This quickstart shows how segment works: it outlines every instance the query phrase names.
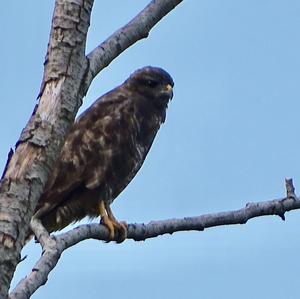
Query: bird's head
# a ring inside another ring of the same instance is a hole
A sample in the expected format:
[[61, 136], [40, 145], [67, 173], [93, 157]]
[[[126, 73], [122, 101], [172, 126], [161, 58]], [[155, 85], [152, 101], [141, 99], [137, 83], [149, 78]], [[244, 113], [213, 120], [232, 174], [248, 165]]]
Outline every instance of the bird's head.
[[151, 101], [155, 107], [160, 108], [166, 108], [168, 104], [169, 100], [171, 100], [173, 96], [173, 89], [174, 83], [172, 78], [166, 71], [162, 69], [157, 67], [148, 66], [143, 68], [139, 69], [132, 74], [126, 82], [132, 88], [137, 92], [145, 97]]

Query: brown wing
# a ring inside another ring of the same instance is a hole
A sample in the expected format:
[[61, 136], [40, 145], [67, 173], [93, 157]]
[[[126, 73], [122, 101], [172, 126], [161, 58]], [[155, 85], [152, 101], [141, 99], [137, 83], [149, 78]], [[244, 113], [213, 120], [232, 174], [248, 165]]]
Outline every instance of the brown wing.
[[71, 130], [67, 138], [57, 163], [37, 207], [37, 216], [42, 219], [44, 225], [50, 232], [64, 227], [70, 223], [81, 219], [87, 216], [94, 217], [98, 216], [98, 203], [100, 199], [111, 201], [125, 188], [135, 175], [141, 166], [152, 143], [160, 124], [155, 117], [151, 123], [146, 115], [152, 111], [140, 111], [129, 94], [124, 95], [125, 91], [121, 89], [108, 94], [98, 101], [80, 117]]
[[40, 210], [37, 217], [41, 217], [68, 199], [73, 191], [83, 185], [91, 189], [101, 184], [110, 166], [112, 155], [119, 151], [118, 145], [116, 141], [116, 132], [110, 136], [111, 132], [118, 124], [118, 109], [115, 107], [122, 106], [126, 106], [124, 97], [116, 91], [107, 94], [97, 101], [83, 114], [73, 126], [70, 131], [51, 175], [47, 183], [43, 194], [37, 205], [36, 211]]

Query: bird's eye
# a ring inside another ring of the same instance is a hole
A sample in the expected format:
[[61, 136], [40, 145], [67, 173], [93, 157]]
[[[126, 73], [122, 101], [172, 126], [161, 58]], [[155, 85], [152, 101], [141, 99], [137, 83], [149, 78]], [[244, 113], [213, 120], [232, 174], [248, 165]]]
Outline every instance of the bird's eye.
[[146, 81], [146, 84], [150, 87], [154, 87], [158, 85], [158, 82], [154, 80], [150, 80], [150, 79]]

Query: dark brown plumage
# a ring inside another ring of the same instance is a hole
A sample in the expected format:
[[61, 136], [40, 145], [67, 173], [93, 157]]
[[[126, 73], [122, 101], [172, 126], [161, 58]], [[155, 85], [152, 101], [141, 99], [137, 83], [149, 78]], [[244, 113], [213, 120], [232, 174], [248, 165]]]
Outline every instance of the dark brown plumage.
[[38, 217], [49, 232], [59, 230], [71, 223], [80, 220], [86, 216], [93, 218], [100, 215], [104, 224], [109, 228], [111, 240], [115, 237], [114, 230], [118, 229], [125, 230], [125, 226], [117, 222], [112, 213], [109, 206], [134, 177], [142, 165], [151, 146], [155, 136], [161, 125], [165, 120], [167, 105], [172, 96], [173, 81], [170, 75], [162, 69], [153, 67], [145, 67], [133, 73], [123, 84], [109, 92], [100, 98], [80, 116], [71, 129], [48, 181], [43, 194], [37, 205], [35, 217]]

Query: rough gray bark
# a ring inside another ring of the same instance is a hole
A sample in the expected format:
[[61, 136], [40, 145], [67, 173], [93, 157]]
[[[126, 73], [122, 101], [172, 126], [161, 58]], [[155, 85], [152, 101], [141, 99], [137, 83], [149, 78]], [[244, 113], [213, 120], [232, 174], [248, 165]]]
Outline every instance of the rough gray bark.
[[15, 152], [8, 164], [0, 188], [0, 298], [6, 298], [11, 279], [20, 257], [20, 251], [23, 244], [26, 231], [36, 203], [41, 194], [49, 173], [58, 153], [65, 135], [81, 103], [81, 99], [85, 91], [81, 89], [81, 83], [88, 65], [85, 55], [85, 48], [86, 38], [93, 1], [89, 0], [84, 1], [58, 0], [56, 3], [47, 55], [45, 63], [44, 78], [40, 95], [40, 100], [21, 136], [17, 144]]
[[138, 40], [147, 36], [151, 28], [165, 15], [183, 0], [154, 0], [134, 19], [127, 25], [110, 37], [87, 57], [85, 55], [86, 38], [93, 4], [93, 0], [56, 0], [47, 54], [45, 64], [44, 75], [39, 96], [39, 103], [34, 110], [32, 116], [23, 131], [19, 140], [16, 145], [15, 153], [10, 156], [0, 184], [0, 298], [7, 298], [10, 283], [17, 264], [20, 259], [20, 252], [23, 245], [26, 232], [35, 207], [68, 130], [73, 121], [84, 96], [93, 78], [119, 54]]
[[[173, 234], [174, 232], [195, 230], [193, 231], [203, 231], [208, 228], [224, 225], [240, 224], [244, 224], [250, 219], [257, 217], [268, 215], [277, 215], [284, 219], [284, 213], [288, 211], [300, 208], [300, 199], [295, 196], [292, 180], [286, 180], [287, 197], [281, 199], [247, 204], [246, 207], [238, 210], [211, 214], [202, 215], [197, 217], [188, 217], [181, 219], [172, 219], [161, 221], [153, 221], [148, 224], [128, 224], [128, 234], [127, 239], [131, 239], [139, 241], [165, 234]], [[30, 297], [39, 287], [46, 283], [49, 274], [56, 265], [63, 251], [76, 244], [84, 240], [89, 239], [107, 240], [108, 236], [108, 232], [107, 228], [99, 224], [94, 224], [82, 225], [66, 233], [50, 238], [48, 233], [43, 227], [40, 222], [33, 220], [31, 226], [41, 245], [44, 253], [35, 265], [31, 273], [18, 284], [11, 294], [11, 299], [21, 299]]]

